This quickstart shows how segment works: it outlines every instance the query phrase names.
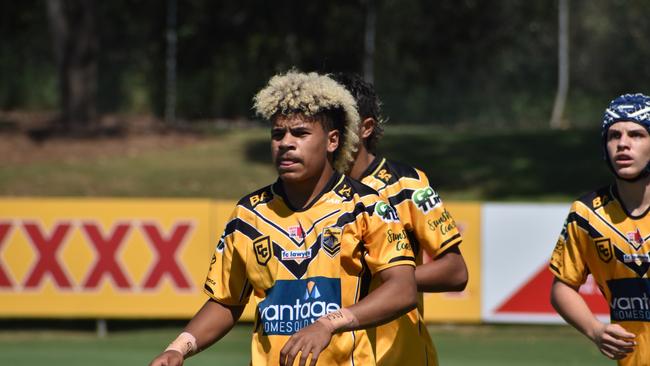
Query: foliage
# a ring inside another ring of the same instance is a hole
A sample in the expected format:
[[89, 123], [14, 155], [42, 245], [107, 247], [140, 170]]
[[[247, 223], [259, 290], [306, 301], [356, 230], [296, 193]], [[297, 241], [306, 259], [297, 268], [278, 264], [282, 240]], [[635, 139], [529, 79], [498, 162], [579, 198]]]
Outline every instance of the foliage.
[[[395, 123], [415, 123], [490, 128], [544, 126], [550, 115], [557, 80], [557, 2], [446, 0], [431, 2], [420, 0], [377, 0], [376, 86], [385, 103], [387, 113]], [[178, 3], [178, 115], [185, 120], [224, 118], [251, 118], [251, 97], [273, 73], [295, 67], [305, 70], [362, 72], [365, 9], [362, 1], [301, 2], [294, 0], [276, 2], [187, 0]], [[650, 12], [650, 3], [642, 0], [570, 3], [570, 44], [571, 76], [567, 116], [574, 126], [593, 126], [600, 118], [604, 105], [617, 94], [634, 91], [648, 92], [650, 46], [646, 40], [650, 27], [644, 16]], [[166, 2], [118, 0], [97, 3], [97, 27], [100, 47], [98, 65], [98, 107], [100, 112], [130, 112], [162, 114], [164, 107]], [[56, 70], [43, 2], [35, 7], [33, 2], [5, 2], [0, 7], [0, 41], [4, 46], [0, 52], [0, 71], [4, 81], [0, 86], [0, 109], [50, 109], [56, 106]]]

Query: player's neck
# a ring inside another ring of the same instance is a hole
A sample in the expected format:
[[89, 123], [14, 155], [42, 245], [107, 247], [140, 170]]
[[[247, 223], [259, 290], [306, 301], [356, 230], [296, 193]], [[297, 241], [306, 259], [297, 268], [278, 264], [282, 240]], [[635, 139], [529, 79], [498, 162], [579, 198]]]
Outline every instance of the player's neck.
[[366, 148], [364, 144], [360, 144], [358, 152], [354, 163], [348, 175], [352, 178], [358, 180], [363, 179], [362, 175], [375, 158], [375, 155], [369, 152]]
[[314, 199], [318, 197], [323, 190], [334, 173], [334, 171], [331, 165], [327, 164], [320, 175], [312, 177], [306, 180], [298, 182], [291, 182], [283, 181], [283, 186], [286, 197], [292, 207], [296, 209], [302, 209], [310, 205]]
[[623, 180], [617, 179], [617, 190], [620, 198], [627, 211], [634, 216], [640, 215], [647, 211], [650, 206], [650, 177], [645, 178], [635, 182], [628, 182]]

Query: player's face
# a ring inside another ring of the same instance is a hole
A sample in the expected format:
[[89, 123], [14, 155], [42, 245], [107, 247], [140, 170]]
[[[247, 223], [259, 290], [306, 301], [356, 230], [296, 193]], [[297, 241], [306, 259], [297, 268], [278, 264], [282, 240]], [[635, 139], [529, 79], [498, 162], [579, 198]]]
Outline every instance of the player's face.
[[650, 160], [650, 136], [647, 130], [642, 126], [634, 122], [617, 122], [610, 127], [607, 134], [607, 151], [612, 165], [618, 176], [628, 179], [633, 179], [644, 169]]
[[328, 154], [334, 152], [338, 146], [338, 131], [325, 131], [322, 125], [318, 120], [299, 114], [293, 114], [288, 116], [280, 115], [274, 119], [271, 132], [271, 144], [273, 160], [280, 178], [286, 183], [297, 183], [318, 179], [326, 169], [332, 169], [328, 159]]

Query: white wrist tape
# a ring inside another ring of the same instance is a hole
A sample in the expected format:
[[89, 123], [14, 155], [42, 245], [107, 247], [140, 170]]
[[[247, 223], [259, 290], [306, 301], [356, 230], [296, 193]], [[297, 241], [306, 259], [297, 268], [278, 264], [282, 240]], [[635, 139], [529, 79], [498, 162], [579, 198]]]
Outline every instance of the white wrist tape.
[[350, 330], [356, 328], [359, 324], [358, 320], [354, 314], [350, 310], [346, 308], [341, 308], [341, 309], [323, 316], [317, 320], [327, 327], [331, 333], [338, 331], [345, 331]]
[[187, 332], [183, 332], [164, 350], [166, 351], [173, 350], [181, 353], [185, 357], [194, 353], [195, 353], [198, 347], [197, 346], [196, 338], [191, 334]]

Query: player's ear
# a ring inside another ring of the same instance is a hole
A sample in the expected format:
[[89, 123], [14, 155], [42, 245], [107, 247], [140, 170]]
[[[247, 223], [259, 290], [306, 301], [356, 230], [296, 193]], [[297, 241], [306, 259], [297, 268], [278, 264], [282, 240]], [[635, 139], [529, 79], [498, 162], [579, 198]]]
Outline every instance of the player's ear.
[[339, 145], [339, 141], [340, 135], [339, 130], [332, 130], [328, 132], [327, 149], [327, 153], [332, 153], [338, 149]]
[[361, 139], [365, 139], [371, 136], [371, 135], [374, 131], [375, 125], [376, 125], [376, 121], [372, 118], [365, 118], [361, 123], [360, 132], [359, 134]]

